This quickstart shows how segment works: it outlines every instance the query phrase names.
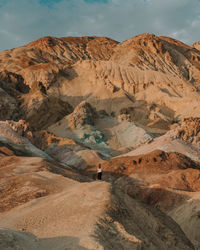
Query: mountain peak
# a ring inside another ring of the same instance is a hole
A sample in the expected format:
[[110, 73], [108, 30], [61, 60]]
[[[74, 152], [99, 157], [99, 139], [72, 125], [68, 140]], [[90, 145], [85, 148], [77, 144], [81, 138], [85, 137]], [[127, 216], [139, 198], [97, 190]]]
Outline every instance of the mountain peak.
[[197, 42], [192, 45], [192, 46], [198, 50], [200, 50], [200, 41], [197, 41]]
[[[1, 52], [0, 57], [0, 216], [0, 227], [23, 231], [21, 232], [0, 230], [0, 249], [12, 249], [19, 242], [20, 249], [59, 249], [63, 248], [76, 249], [167, 249], [194, 249], [192, 243], [200, 245], [199, 215], [200, 169], [200, 117], [200, 66], [200, 51], [196, 48], [199, 42], [192, 47], [171, 38], [144, 33], [120, 43], [106, 37], [87, 36], [81, 37], [44, 37], [18, 48]], [[96, 181], [98, 164], [103, 168], [102, 181]]]

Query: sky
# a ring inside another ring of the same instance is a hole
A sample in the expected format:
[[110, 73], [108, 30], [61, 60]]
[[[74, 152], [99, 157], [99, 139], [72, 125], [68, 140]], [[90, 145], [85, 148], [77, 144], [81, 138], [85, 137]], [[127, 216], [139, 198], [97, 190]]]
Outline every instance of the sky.
[[71, 36], [106, 36], [118, 41], [122, 41], [132, 37], [141, 33], [151, 33], [158, 35], [170, 36], [188, 44], [191, 44], [200, 40], [200, 0], [0, 0], [0, 51], [21, 46], [44, 36], [54, 36], [58, 37]]

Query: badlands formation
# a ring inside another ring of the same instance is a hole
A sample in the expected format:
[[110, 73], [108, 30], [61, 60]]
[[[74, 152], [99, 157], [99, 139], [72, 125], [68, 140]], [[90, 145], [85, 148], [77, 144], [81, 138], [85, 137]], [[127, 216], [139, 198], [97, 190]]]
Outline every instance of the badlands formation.
[[[18, 48], [0, 52], [0, 250], [35, 250], [110, 249], [179, 250], [200, 249], [200, 66], [200, 41], [190, 46], [168, 37], [157, 37], [151, 34], [142, 34], [120, 43], [106, 37], [45, 37]], [[103, 181], [96, 180], [96, 168], [100, 162], [103, 167]]]

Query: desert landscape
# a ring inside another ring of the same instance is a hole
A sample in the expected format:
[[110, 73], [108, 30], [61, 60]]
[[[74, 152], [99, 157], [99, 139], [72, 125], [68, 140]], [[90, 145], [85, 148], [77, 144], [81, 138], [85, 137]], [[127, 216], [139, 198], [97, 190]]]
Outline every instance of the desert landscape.
[[[179, 250], [200, 249], [200, 70], [200, 42], [188, 45], [172, 38], [145, 33], [120, 42], [104, 37], [89, 36], [79, 37], [44, 37], [23, 46], [0, 52], [0, 250], [120, 250], [124, 249], [139, 250]], [[102, 180], [97, 180], [97, 167], [100, 163], [103, 169]]]

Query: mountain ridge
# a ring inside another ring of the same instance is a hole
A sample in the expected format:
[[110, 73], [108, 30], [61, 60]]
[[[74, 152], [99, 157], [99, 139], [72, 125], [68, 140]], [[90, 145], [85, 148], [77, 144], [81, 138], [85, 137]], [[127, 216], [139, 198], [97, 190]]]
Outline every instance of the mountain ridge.
[[[0, 53], [0, 224], [0, 248], [4, 249], [15, 245], [17, 249], [26, 250], [26, 246], [31, 249], [90, 249], [94, 250], [113, 249], [199, 249], [200, 245], [199, 239], [200, 169], [200, 53], [197, 43], [190, 46], [172, 38], [145, 33], [119, 43], [109, 38], [92, 36], [80, 37], [44, 37], [18, 48], [4, 51]], [[99, 163], [103, 165], [102, 181], [96, 180], [96, 170]]]

